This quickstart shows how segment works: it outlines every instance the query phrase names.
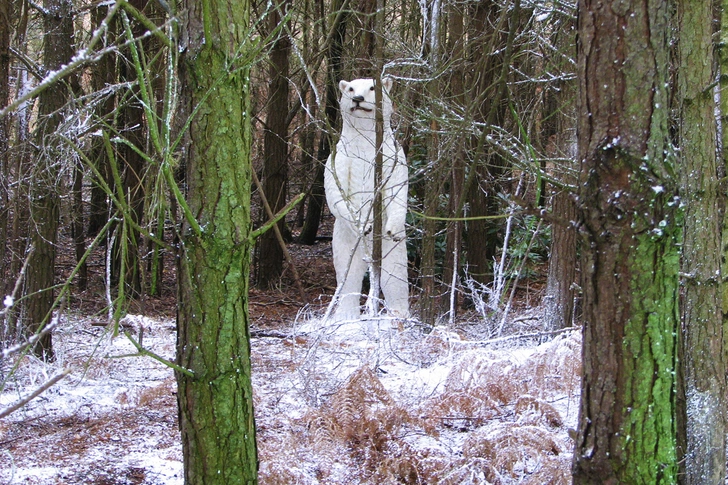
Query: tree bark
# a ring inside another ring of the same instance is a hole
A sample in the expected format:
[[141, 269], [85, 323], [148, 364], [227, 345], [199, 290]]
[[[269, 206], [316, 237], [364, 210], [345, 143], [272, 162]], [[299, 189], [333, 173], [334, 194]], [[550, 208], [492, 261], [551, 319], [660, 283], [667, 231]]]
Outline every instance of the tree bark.
[[[464, 150], [460, 143], [456, 143], [452, 154], [449, 178], [450, 184], [448, 203], [448, 214], [455, 220], [447, 221], [445, 259], [443, 269], [443, 281], [444, 285], [450, 286], [450, 294], [451, 312], [449, 316], [451, 321], [455, 318], [458, 306], [458, 283], [460, 263], [462, 259], [462, 244], [464, 224], [462, 220], [464, 201], [465, 197], [464, 191], [466, 169]], [[463, 6], [455, 3], [447, 5], [448, 13], [448, 51], [451, 58], [457, 65], [450, 70], [449, 89], [458, 105], [465, 108], [467, 104], [464, 78], [465, 74], [462, 62], [464, 51], [464, 23]]]
[[[551, 83], [543, 87], [543, 107], [539, 121], [536, 125], [536, 131], [531, 138], [537, 141], [539, 151], [549, 157], [558, 157], [565, 154], [563, 163], [557, 165], [553, 171], [553, 176], [560, 182], [559, 186], [554, 183], [551, 196], [551, 208], [557, 222], [551, 224], [551, 245], [548, 260], [549, 264], [546, 289], [543, 300], [544, 314], [544, 325], [546, 329], [555, 330], [571, 326], [574, 322], [578, 254], [577, 249], [577, 236], [574, 226], [577, 216], [574, 189], [578, 183], [574, 174], [579, 170], [570, 145], [575, 141], [567, 134], [572, 133], [574, 112], [575, 82], [562, 80]], [[556, 46], [565, 52], [576, 40], [575, 22], [564, 19], [565, 25], [558, 31], [552, 33], [549, 43]], [[573, 67], [567, 62], [551, 61], [565, 72], [574, 72]], [[544, 58], [548, 58], [549, 51], [544, 49]]]
[[680, 104], [680, 124], [679, 128], [681, 199], [684, 209], [684, 225], [682, 254], [683, 294], [682, 317], [684, 344], [683, 368], [684, 372], [686, 449], [681, 483], [692, 485], [724, 484], [726, 472], [725, 462], [726, 444], [726, 370], [720, 286], [721, 231], [722, 227], [721, 210], [726, 200], [720, 192], [716, 159], [716, 131], [712, 85], [713, 80], [712, 1], [699, 2], [680, 0], [678, 6], [678, 100]]
[[575, 294], [573, 286], [576, 282], [577, 236], [571, 222], [577, 220], [577, 210], [571, 193], [564, 189], [560, 189], [552, 198], [552, 212], [562, 223], [552, 224], [552, 235], [547, 282], [544, 298], [544, 314], [545, 326], [547, 330], [556, 330], [573, 325], [574, 314], [574, 298]]
[[[87, 233], [88, 237], [95, 237], [101, 229], [105, 226], [109, 219], [109, 210], [108, 195], [98, 182], [94, 181], [90, 194], [89, 215]], [[98, 93], [109, 87], [115, 82], [115, 53], [108, 53], [91, 66], [91, 85], [93, 90]], [[113, 181], [106, 150], [100, 137], [93, 137], [89, 157], [108, 187], [113, 187]], [[115, 100], [113, 95], [107, 94], [103, 101], [96, 108], [94, 114], [97, 119], [104, 120], [108, 123], [113, 123], [110, 118], [114, 110]], [[109, 5], [99, 5], [91, 10], [91, 16], [94, 28], [98, 29], [108, 13]], [[113, 30], [110, 25], [107, 35], [111, 36]]]
[[[491, 133], [487, 126], [504, 126], [508, 107], [507, 76], [518, 19], [520, 2], [516, 1], [515, 8], [500, 10], [496, 2], [488, 1], [473, 7], [472, 15], [473, 21], [472, 29], [473, 33], [491, 32], [473, 44], [471, 53], [477, 60], [474, 77], [471, 81], [475, 86], [474, 94], [479, 103], [475, 108], [475, 119], [486, 126], [480, 138], [472, 140], [473, 159], [483, 161], [472, 167], [465, 189], [470, 203], [470, 216], [474, 217], [498, 215], [500, 211], [499, 193], [503, 191], [503, 181], [509, 169], [507, 161], [495, 151], [487, 149], [485, 140]], [[488, 283], [492, 274], [491, 268], [500, 242], [498, 231], [502, 229], [502, 221], [487, 219], [477, 219], [470, 222], [467, 236], [468, 242], [468, 267], [472, 277], [480, 283]], [[482, 57], [483, 48], [490, 54]], [[492, 30], [491, 25], [498, 25]]]
[[182, 230], [178, 275], [177, 363], [194, 374], [176, 372], [186, 484], [251, 484], [257, 482], [257, 459], [251, 378], [248, 305], [247, 301], [250, 247], [251, 113], [248, 66], [243, 64], [249, 39], [249, 3], [230, 0], [185, 0], [179, 10], [187, 13], [182, 28], [181, 78], [183, 110], [188, 114], [197, 109], [189, 127], [189, 144], [186, 151], [187, 199], [186, 223]]
[[[94, 181], [90, 194], [89, 215], [87, 233], [88, 237], [95, 237], [101, 229], [105, 226], [109, 219], [109, 208], [108, 195], [98, 182]], [[114, 84], [117, 72], [115, 64], [115, 53], [108, 53], [91, 66], [91, 73], [90, 78], [92, 89], [98, 93]], [[108, 187], [113, 187], [113, 181], [106, 150], [100, 137], [95, 137], [92, 142], [89, 158], [92, 162]], [[96, 118], [113, 125], [112, 115], [115, 107], [115, 95], [107, 94], [103, 101], [98, 104], [94, 112]], [[108, 13], [109, 6], [99, 5], [91, 10], [91, 17], [94, 28], [98, 29]], [[107, 36], [115, 35], [115, 30], [110, 24]]]
[[578, 77], [580, 85], [578, 121], [578, 158], [582, 164], [579, 187], [580, 230], [585, 239], [582, 265], [584, 298], [581, 402], [573, 464], [573, 484], [664, 484], [677, 482], [678, 462], [676, 439], [676, 366], [678, 333], [679, 211], [668, 127], [669, 5], [659, 0], [634, 0], [608, 5], [590, 0], [578, 1]]
[[87, 287], [88, 277], [87, 263], [83, 259], [86, 250], [85, 239], [83, 209], [83, 178], [84, 172], [82, 164], [79, 161], [73, 169], [73, 183], [72, 190], [73, 202], [71, 210], [71, 217], [72, 221], [71, 225], [72, 235], [74, 243], [75, 255], [77, 264], [81, 263], [77, 274], [77, 287], [79, 291], [85, 291]]

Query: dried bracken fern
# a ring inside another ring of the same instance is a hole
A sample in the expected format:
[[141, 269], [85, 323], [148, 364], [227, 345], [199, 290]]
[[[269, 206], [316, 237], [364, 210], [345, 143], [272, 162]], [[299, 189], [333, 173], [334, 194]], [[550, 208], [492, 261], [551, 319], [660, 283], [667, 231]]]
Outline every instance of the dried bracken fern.
[[529, 376], [529, 394], [536, 395], [542, 397], [562, 393], [567, 393], [574, 389], [578, 389], [581, 375], [581, 364], [580, 353], [581, 341], [579, 332], [571, 332], [537, 348], [533, 355], [528, 359], [520, 369], [523, 378]]
[[[392, 341], [390, 347], [410, 362], [419, 361], [422, 368], [430, 369], [432, 356], [410, 359], [422, 350], [418, 345], [425, 345], [438, 363], [432, 370], [432, 377], [449, 368], [443, 379], [426, 393], [429, 397], [415, 400], [376, 372], [368, 365], [359, 367], [343, 380], [340, 372], [333, 375], [324, 373], [327, 366], [318, 367], [315, 374], [323, 403], [312, 405], [302, 417], [288, 421], [287, 428], [279, 431], [269, 428], [261, 430], [268, 438], [262, 445], [260, 482], [265, 485], [286, 483], [327, 484], [349, 483], [363, 485], [385, 484], [462, 485], [565, 485], [570, 483], [569, 469], [571, 445], [563, 422], [570, 410], [568, 396], [579, 388], [579, 332], [573, 332], [538, 347], [491, 350], [480, 348], [465, 349], [462, 342], [453, 344], [451, 336], [437, 335], [424, 342]], [[282, 448], [295, 457], [294, 462], [279, 457]], [[408, 403], [406, 408], [397, 401], [402, 398]]]
[[[506, 477], [511, 480], [518, 477], [520, 483], [536, 474], [540, 475], [545, 468], [549, 469], [551, 473], [557, 473], [552, 478], [559, 478], [558, 470], [551, 469], [556, 465], [562, 466], [558, 457], [565, 451], [563, 445], [556, 441], [549, 430], [536, 426], [520, 426], [509, 423], [496, 423], [485, 427], [471, 434], [465, 441], [463, 445], [463, 456], [467, 459], [483, 459], [493, 467], [502, 482], [506, 482]], [[556, 481], [544, 483], [562, 483]]]
[[334, 426], [333, 430], [346, 440], [353, 439], [362, 432], [362, 426], [366, 426], [366, 422], [371, 420], [372, 415], [376, 410], [393, 404], [393, 400], [374, 373], [367, 366], [363, 366], [352, 374], [346, 383], [330, 399], [327, 406], [330, 410]]

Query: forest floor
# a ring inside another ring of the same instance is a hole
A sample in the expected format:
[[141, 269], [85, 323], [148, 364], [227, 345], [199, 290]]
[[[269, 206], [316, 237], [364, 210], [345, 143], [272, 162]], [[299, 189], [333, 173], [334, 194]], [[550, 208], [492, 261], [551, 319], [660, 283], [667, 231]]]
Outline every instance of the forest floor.
[[[578, 330], [544, 337], [539, 326], [540, 285], [520, 290], [511, 316], [497, 339], [498, 324], [465, 308], [453, 323], [427, 332], [415, 321], [371, 320], [333, 327], [320, 322], [335, 284], [328, 242], [310, 246], [290, 245], [309, 300], [301, 304], [290, 281], [271, 291], [250, 290], [253, 376], [261, 484], [569, 484], [572, 442], [568, 430], [575, 428], [578, 411], [580, 364], [580, 338]], [[106, 325], [103, 294], [98, 284], [85, 292], [73, 295], [58, 318], [54, 336], [56, 360], [49, 365], [27, 355], [13, 369], [9, 358], [0, 371], [7, 384], [0, 396], [0, 412], [57, 374], [67, 370], [69, 375], [20, 410], [0, 420], [0, 484], [182, 485], [182, 454], [177, 421], [176, 386], [172, 370], [148, 357], [128, 357], [137, 352], [129, 339]], [[173, 360], [175, 344], [175, 298], [172, 284], [161, 297], [132, 304], [120, 327], [142, 341], [145, 348]]]

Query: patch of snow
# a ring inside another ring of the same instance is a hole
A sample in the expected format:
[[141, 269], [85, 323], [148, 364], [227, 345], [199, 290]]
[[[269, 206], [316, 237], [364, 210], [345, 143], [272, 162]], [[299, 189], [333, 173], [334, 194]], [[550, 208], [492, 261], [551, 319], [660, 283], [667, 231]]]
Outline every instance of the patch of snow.
[[[524, 447], [514, 459], [519, 479], [497, 471], [501, 483], [517, 483], [524, 478], [559, 465], [567, 475], [571, 447], [568, 429], [577, 426], [579, 333], [573, 332], [540, 345], [499, 339], [492, 341], [471, 341], [452, 328], [438, 327], [425, 334], [417, 322], [380, 318], [333, 325], [313, 316], [289, 325], [290, 334], [252, 338], [253, 384], [259, 442], [261, 484], [272, 483], [389, 483], [366, 468], [366, 457], [377, 450], [364, 448], [359, 453], [345, 434], [358, 432], [340, 429], [342, 393], [362, 368], [368, 369], [363, 387], [371, 394], [362, 406], [351, 410], [379, 423], [379, 429], [365, 430], [357, 446], [366, 446], [367, 433], [377, 432], [392, 461], [447, 473], [452, 482], [481, 483], [490, 480], [478, 450], [496, 448], [499, 442], [517, 442], [518, 434], [536, 431], [552, 440], [560, 455], [534, 455]], [[0, 442], [6, 443], [6, 453], [0, 453], [0, 483], [75, 484], [96, 482], [174, 485], [183, 484], [182, 454], [177, 422], [173, 371], [150, 358], [120, 357], [136, 351], [125, 335], [113, 336], [112, 328], [94, 327], [84, 320], [60, 319], [57, 331], [57, 364], [45, 364], [28, 356], [0, 394], [0, 409], [36, 388], [61, 365], [74, 373], [19, 411], [0, 421]], [[144, 346], [169, 359], [175, 354], [174, 323], [131, 314], [121, 321], [123, 329], [138, 335], [143, 327]], [[561, 424], [554, 424], [543, 416], [558, 414]]]

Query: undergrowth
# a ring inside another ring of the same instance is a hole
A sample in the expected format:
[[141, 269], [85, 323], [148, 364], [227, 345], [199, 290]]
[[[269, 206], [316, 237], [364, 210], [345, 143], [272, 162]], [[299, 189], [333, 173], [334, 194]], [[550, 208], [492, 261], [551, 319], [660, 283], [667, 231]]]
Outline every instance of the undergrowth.
[[563, 405], [579, 387], [580, 365], [578, 331], [532, 349], [493, 350], [479, 349], [458, 350], [440, 358], [449, 359], [450, 371], [436, 391], [414, 403], [384, 386], [385, 375], [376, 364], [366, 363], [355, 370], [318, 406], [311, 406], [299, 417], [288, 422], [280, 419], [277, 431], [264, 430], [260, 440], [261, 466], [260, 483], [264, 485], [293, 484], [457, 484], [570, 484], [571, 445], [562, 415]]

